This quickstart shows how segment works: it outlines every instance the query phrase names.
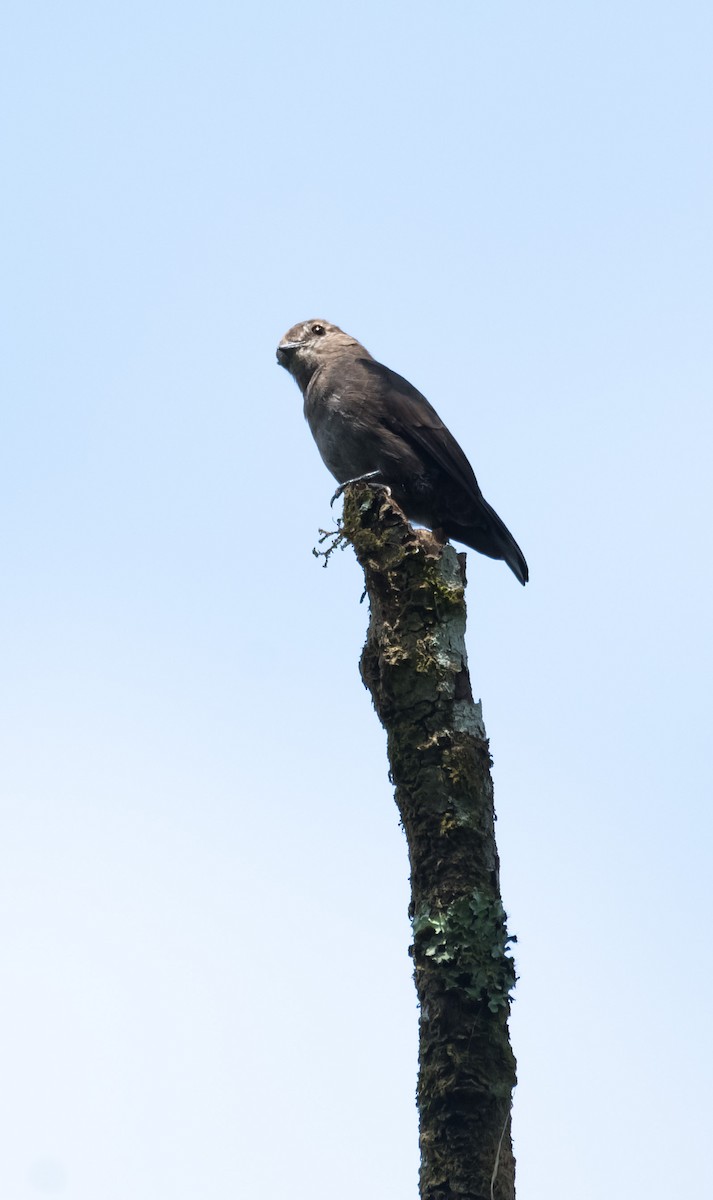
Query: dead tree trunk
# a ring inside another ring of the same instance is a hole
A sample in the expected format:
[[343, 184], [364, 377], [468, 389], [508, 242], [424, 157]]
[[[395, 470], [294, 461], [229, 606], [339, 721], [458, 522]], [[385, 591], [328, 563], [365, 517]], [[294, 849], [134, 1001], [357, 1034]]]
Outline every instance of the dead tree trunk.
[[424, 530], [414, 531], [385, 492], [360, 483], [346, 489], [343, 530], [364, 570], [372, 612], [360, 669], [388, 738], [388, 753], [397, 804], [408, 841], [411, 875], [414, 974], [420, 1008], [418, 1101], [421, 1157], [420, 1200], [513, 1200], [515, 1192], [510, 1114], [516, 1067], [508, 1036], [509, 995], [516, 979], [500, 894], [489, 749], [479, 704], [473, 701], [465, 653], [465, 558]]

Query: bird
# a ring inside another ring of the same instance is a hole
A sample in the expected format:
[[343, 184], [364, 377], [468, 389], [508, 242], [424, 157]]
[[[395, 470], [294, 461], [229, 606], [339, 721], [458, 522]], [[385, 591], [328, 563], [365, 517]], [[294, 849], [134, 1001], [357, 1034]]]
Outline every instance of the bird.
[[341, 486], [365, 478], [386, 486], [409, 520], [430, 528], [493, 559], [503, 559], [523, 586], [528, 581], [529, 571], [523, 553], [502, 520], [484, 498], [468, 458], [428, 400], [403, 377], [374, 359], [364, 346], [340, 328], [324, 319], [312, 319], [292, 326], [277, 346], [277, 360], [296, 380], [304, 399], [304, 414], [325, 465]]

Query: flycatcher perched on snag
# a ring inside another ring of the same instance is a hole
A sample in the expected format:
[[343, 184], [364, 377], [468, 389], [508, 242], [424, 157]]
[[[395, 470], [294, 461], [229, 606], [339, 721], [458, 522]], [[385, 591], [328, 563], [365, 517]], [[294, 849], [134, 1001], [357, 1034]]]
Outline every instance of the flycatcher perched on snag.
[[503, 559], [524, 586], [529, 576], [526, 560], [510, 532], [483, 496], [467, 457], [428, 401], [407, 380], [376, 361], [358, 341], [326, 320], [316, 319], [293, 326], [279, 343], [276, 360], [293, 375], [304, 396], [304, 413], [324, 463], [340, 484], [367, 478], [389, 487], [394, 499], [408, 517], [494, 559]]

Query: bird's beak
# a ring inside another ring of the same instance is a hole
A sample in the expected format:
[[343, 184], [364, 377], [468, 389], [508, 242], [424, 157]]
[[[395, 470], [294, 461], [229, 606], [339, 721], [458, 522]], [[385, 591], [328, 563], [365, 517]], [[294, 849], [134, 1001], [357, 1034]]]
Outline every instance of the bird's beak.
[[286, 367], [292, 354], [298, 347], [300, 343], [284, 340], [279, 343], [276, 354], [278, 364]]

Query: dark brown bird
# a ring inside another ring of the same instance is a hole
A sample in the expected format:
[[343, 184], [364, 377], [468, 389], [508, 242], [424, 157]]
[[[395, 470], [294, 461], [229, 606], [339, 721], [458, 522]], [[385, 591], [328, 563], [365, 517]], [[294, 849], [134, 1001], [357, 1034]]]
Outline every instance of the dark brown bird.
[[304, 413], [325, 464], [340, 484], [369, 475], [390, 488], [394, 499], [410, 519], [433, 529], [441, 529], [448, 536], [492, 558], [504, 560], [524, 586], [529, 576], [526, 560], [508, 529], [483, 497], [467, 457], [428, 401], [405, 379], [374, 359], [360, 343], [327, 320], [315, 319], [291, 327], [277, 347], [277, 361], [294, 376], [304, 396]]

